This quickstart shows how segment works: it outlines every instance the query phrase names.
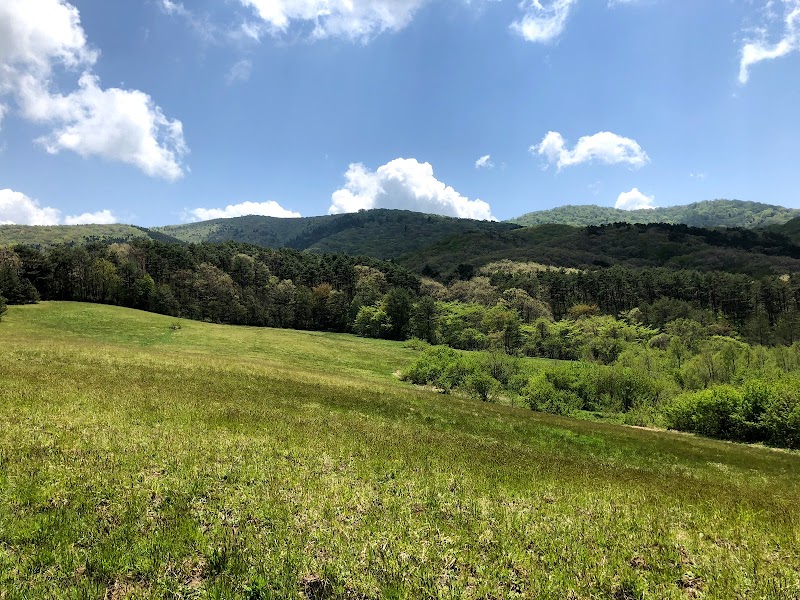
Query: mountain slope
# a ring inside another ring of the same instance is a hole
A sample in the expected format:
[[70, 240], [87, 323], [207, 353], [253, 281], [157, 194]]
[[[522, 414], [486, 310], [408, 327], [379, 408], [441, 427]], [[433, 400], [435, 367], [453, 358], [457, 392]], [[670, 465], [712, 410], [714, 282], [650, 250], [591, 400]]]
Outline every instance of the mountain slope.
[[800, 246], [790, 243], [785, 236], [768, 231], [739, 229], [712, 230], [679, 225], [657, 224], [620, 224], [581, 228], [564, 225], [551, 224], [525, 228], [507, 232], [475, 232], [451, 237], [436, 243], [422, 251], [401, 257], [397, 262], [412, 269], [435, 273], [443, 279], [453, 276], [459, 264], [467, 264], [476, 267], [504, 259], [578, 268], [603, 267], [618, 264], [634, 267], [662, 266], [683, 269], [716, 270], [758, 275], [800, 271]]
[[783, 224], [793, 218], [800, 217], [800, 210], [754, 202], [734, 200], [713, 200], [684, 205], [631, 211], [594, 205], [564, 206], [548, 210], [528, 213], [508, 221], [525, 226], [544, 224], [562, 224], [579, 226], [600, 225], [620, 222], [631, 223], [659, 223], [684, 224], [696, 227], [732, 227], [753, 228]]
[[399, 210], [377, 209], [356, 213], [288, 219], [260, 216], [250, 216], [163, 227], [153, 229], [186, 242], [221, 242], [230, 240], [270, 247], [288, 247], [300, 250], [370, 256], [383, 259], [395, 258], [404, 254], [421, 250], [431, 244], [451, 236], [473, 231], [494, 232], [506, 232], [520, 227], [514, 224], [464, 219]]
[[784, 235], [796, 244], [800, 244], [800, 217], [799, 217], [780, 225], [773, 225], [765, 229], [778, 234]]
[[36, 246], [49, 246], [66, 243], [82, 244], [94, 241], [128, 241], [132, 239], [149, 237], [147, 230], [135, 226], [119, 224], [109, 225], [70, 225], [50, 226], [0, 225], [0, 247], [18, 244], [24, 244]]

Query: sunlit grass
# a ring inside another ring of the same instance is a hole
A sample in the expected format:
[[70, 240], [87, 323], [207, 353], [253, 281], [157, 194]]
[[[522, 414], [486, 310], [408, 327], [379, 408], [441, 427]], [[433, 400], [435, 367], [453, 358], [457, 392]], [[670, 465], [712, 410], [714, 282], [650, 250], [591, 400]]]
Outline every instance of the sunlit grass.
[[400, 344], [329, 334], [216, 326], [111, 307], [45, 302], [39, 306], [12, 307], [0, 326], [0, 598], [242, 598], [688, 598], [797, 598], [800, 593], [800, 455], [792, 453], [550, 416], [443, 395], [408, 386], [392, 374], [412, 362], [416, 352]]

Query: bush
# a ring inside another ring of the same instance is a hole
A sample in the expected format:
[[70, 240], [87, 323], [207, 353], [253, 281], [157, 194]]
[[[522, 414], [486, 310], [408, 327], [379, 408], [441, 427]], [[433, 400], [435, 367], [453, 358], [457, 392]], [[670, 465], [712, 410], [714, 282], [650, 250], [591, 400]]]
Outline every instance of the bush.
[[434, 384], [440, 381], [444, 372], [448, 365], [457, 360], [458, 354], [455, 350], [444, 346], [437, 346], [426, 349], [423, 353], [402, 376], [403, 379], [418, 385]]
[[775, 384], [772, 388], [772, 392], [764, 403], [764, 410], [761, 420], [766, 442], [773, 445], [799, 449], [800, 445], [800, 381], [795, 377]]
[[468, 375], [464, 383], [464, 387], [470, 395], [482, 401], [486, 402], [493, 401], [502, 388], [499, 382], [491, 376], [485, 372], [478, 370]]
[[7, 311], [6, 299], [1, 295], [0, 296], [0, 320], [2, 320], [2, 318]]
[[665, 410], [665, 416], [669, 427], [675, 429], [723, 439], [735, 439], [734, 413], [740, 413], [743, 401], [742, 394], [734, 388], [728, 385], [721, 385], [695, 392], [688, 392], [677, 397]]
[[569, 415], [582, 408], [582, 400], [573, 392], [557, 388], [549, 379], [546, 373], [540, 373], [530, 379], [528, 384], [521, 394], [532, 410], [562, 415]]
[[422, 340], [418, 338], [411, 338], [404, 343], [404, 347], [416, 351], [421, 352], [426, 350], [430, 348], [431, 344], [426, 341]]

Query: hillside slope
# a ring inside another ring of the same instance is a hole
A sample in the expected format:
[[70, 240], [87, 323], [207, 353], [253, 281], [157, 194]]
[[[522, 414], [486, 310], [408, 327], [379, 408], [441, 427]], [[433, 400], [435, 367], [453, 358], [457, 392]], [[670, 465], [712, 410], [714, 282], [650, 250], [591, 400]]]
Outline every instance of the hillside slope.
[[780, 225], [774, 225], [766, 228], [766, 230], [785, 236], [795, 243], [800, 245], [800, 217], [799, 217]]
[[447, 238], [421, 251], [401, 257], [397, 262], [417, 271], [433, 272], [444, 278], [451, 277], [459, 264], [467, 264], [477, 267], [496, 261], [506, 259], [577, 268], [603, 267], [618, 264], [633, 267], [660, 266], [684, 269], [715, 270], [754, 275], [777, 274], [800, 271], [800, 246], [789, 243], [784, 236], [757, 230], [711, 230], [678, 225], [655, 224], [643, 225], [621, 224], [583, 228], [552, 224], [529, 227], [509, 232], [475, 232]]
[[511, 231], [519, 226], [512, 224], [454, 218], [401, 210], [376, 209], [356, 213], [287, 219], [261, 216], [250, 216], [163, 227], [153, 229], [186, 242], [221, 242], [230, 240], [271, 247], [287, 247], [301, 250], [371, 256], [376, 258], [387, 259], [418, 250], [446, 237], [472, 231]]
[[70, 225], [48, 226], [0, 225], [0, 247], [21, 244], [44, 247], [67, 243], [80, 244], [96, 241], [129, 241], [133, 239], [150, 237], [146, 229], [124, 224], [113, 224], [109, 225]]
[[800, 545], [797, 535], [800, 458], [798, 454], [545, 415], [436, 393], [400, 382], [391, 373], [407, 365], [415, 352], [401, 345], [340, 335], [231, 327], [185, 321], [109, 306], [47, 303], [12, 308], [0, 325], [0, 456], [4, 467], [0, 476], [0, 587], [12, 598], [136, 597], [359, 598], [639, 598], [646, 599], [795, 597], [799, 591]]
[[624, 210], [594, 205], [569, 205], [547, 210], [528, 213], [509, 220], [510, 222], [525, 226], [545, 224], [562, 224], [578, 226], [601, 225], [615, 223], [657, 223], [684, 224], [696, 227], [728, 227], [753, 228], [782, 224], [793, 218], [800, 217], [800, 210], [754, 202], [734, 200], [712, 200], [684, 205], [636, 210]]

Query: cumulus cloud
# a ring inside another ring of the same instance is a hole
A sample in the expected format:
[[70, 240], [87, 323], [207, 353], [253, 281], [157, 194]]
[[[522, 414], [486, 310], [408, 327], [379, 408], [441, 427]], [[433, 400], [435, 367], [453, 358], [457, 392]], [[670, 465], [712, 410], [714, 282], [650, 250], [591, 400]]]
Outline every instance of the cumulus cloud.
[[493, 168], [494, 164], [491, 160], [491, 155], [483, 155], [479, 159], [475, 161], [474, 165], [476, 169], [485, 168]]
[[74, 216], [68, 216], [62, 220], [61, 211], [55, 208], [43, 206], [36, 200], [30, 198], [24, 194], [10, 189], [2, 189], [0, 193], [0, 225], [16, 224], [21, 225], [54, 225], [65, 224], [69, 225], [84, 224], [106, 224], [119, 222], [109, 209], [93, 213], [85, 213]]
[[479, 199], [470, 200], [435, 178], [430, 163], [421, 163], [414, 159], [397, 158], [380, 167], [375, 171], [370, 171], [362, 164], [351, 164], [345, 175], [346, 185], [332, 194], [332, 203], [329, 209], [330, 214], [354, 212], [362, 209], [383, 208], [393, 208], [465, 218], [484, 220], [494, 220], [489, 204]]
[[11, 189], [1, 189], [0, 194], [0, 225], [18, 224], [31, 225], [56, 225], [60, 223], [60, 210], [48, 207], [42, 207], [39, 202]]
[[512, 23], [512, 29], [522, 36], [526, 40], [531, 42], [546, 43], [552, 42], [563, 33], [570, 13], [577, 0], [525, 0], [521, 5], [524, 13], [522, 18]]
[[634, 167], [641, 167], [649, 162], [649, 157], [636, 141], [610, 132], [600, 132], [594, 135], [581, 137], [578, 141], [573, 150], [567, 149], [563, 136], [557, 132], [549, 131], [540, 144], [531, 146], [529, 150], [533, 153], [543, 156], [552, 164], [556, 164], [558, 169], [590, 162], [599, 162], [605, 164], [628, 164]]
[[[782, 57], [792, 52], [800, 50], [800, 0], [782, 0], [785, 12], [782, 23], [783, 29], [780, 39], [772, 44], [767, 38], [767, 28], [761, 28], [757, 39], [751, 39], [741, 48], [740, 60], [739, 83], [744, 84], [748, 83], [751, 67], [757, 63]], [[767, 3], [768, 8], [773, 7], [773, 0]]]
[[119, 222], [118, 218], [109, 210], [101, 210], [103, 211], [81, 213], [80, 215], [67, 216], [64, 220], [64, 224], [69, 225], [94, 224], [113, 224]]
[[[386, 31], [399, 31], [411, 22], [415, 13], [427, 0], [240, 0], [241, 4], [252, 9], [260, 20], [268, 33], [275, 34], [286, 33], [293, 25], [310, 29], [311, 38], [343, 37], [361, 41], [368, 41], [376, 35]], [[252, 23], [247, 24], [250, 37], [257, 37]]]
[[634, 188], [630, 191], [621, 193], [618, 198], [615, 204], [615, 208], [625, 210], [653, 209], [656, 208], [655, 203], [655, 197], [644, 195], [638, 188]]
[[253, 215], [267, 216], [285, 218], [297, 218], [301, 217], [300, 213], [295, 212], [285, 209], [275, 201], [266, 201], [264, 202], [245, 202], [233, 205], [229, 205], [224, 208], [196, 208], [188, 211], [184, 218], [188, 221], [200, 221], [223, 218], [228, 218]]
[[[80, 23], [79, 11], [66, 0], [4, 0], [0, 5], [0, 98], [7, 96], [15, 98], [21, 115], [30, 120], [52, 126], [52, 131], [39, 140], [49, 152], [56, 153], [62, 150], [71, 150], [85, 157], [98, 156], [136, 166], [148, 175], [174, 181], [183, 175], [182, 160], [187, 151], [181, 121], [167, 119], [162, 111], [147, 94], [137, 90], [103, 89], [92, 69], [98, 58], [98, 52], [90, 47]], [[65, 94], [52, 91], [54, 74], [81, 72], [76, 90]]]

